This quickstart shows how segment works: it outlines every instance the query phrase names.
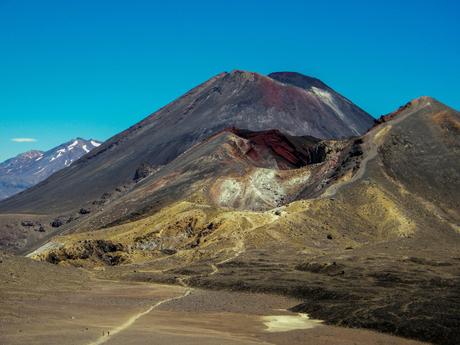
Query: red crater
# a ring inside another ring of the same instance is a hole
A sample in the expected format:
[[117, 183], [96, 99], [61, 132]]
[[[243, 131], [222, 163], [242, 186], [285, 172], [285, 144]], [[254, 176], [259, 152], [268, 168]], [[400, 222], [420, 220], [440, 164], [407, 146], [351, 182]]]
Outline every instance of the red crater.
[[267, 153], [277, 161], [278, 168], [285, 169], [299, 168], [308, 164], [321, 162], [323, 159], [323, 154], [319, 140], [312, 137], [291, 137], [284, 134], [277, 130], [270, 130], [257, 132], [234, 128], [229, 128], [224, 130], [250, 141], [251, 147], [246, 153], [249, 158], [257, 162], [263, 160]]

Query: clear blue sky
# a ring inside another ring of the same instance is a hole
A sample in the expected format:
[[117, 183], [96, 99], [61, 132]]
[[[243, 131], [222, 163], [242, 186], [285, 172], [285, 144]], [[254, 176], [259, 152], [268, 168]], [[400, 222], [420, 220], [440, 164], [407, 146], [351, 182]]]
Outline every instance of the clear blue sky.
[[[404, 102], [421, 95], [431, 95], [455, 108], [460, 109], [460, 6], [458, 1], [435, 0], [410, 1], [334, 1], [248, 0], [210, 1], [64, 0], [0, 0], [0, 161], [31, 148], [46, 149], [77, 136], [104, 140], [138, 121], [199, 83], [222, 71], [244, 69], [265, 73], [284, 70], [298, 71], [321, 79], [375, 116], [392, 111]], [[11, 141], [12, 138], [35, 138], [38, 142], [20, 143]]]

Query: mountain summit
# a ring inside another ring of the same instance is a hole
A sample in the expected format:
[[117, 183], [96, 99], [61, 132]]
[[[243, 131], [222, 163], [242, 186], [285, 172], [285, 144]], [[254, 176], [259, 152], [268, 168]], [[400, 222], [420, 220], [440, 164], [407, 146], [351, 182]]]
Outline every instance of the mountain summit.
[[210, 79], [130, 128], [110, 139], [85, 157], [43, 184], [0, 205], [0, 210], [32, 211], [49, 211], [48, 207], [52, 207], [54, 211], [65, 212], [91, 200], [96, 200], [103, 194], [111, 191], [132, 181], [138, 169], [146, 164], [154, 168], [167, 164], [199, 142], [228, 127], [233, 127], [255, 131], [277, 129], [289, 135], [300, 136], [308, 135], [320, 138], [339, 138], [359, 135], [365, 132], [375, 123], [372, 117], [318, 80], [292, 73], [274, 73], [271, 78], [256, 73], [236, 70], [229, 73], [222, 73]]

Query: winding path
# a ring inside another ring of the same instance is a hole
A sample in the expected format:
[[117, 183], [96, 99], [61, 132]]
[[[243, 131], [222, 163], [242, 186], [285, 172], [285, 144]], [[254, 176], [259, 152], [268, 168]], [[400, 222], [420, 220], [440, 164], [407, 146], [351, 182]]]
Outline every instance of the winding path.
[[166, 303], [186, 297], [191, 293], [191, 289], [187, 289], [183, 295], [162, 300], [151, 306], [146, 310], [134, 315], [122, 324], [112, 329], [104, 336], [99, 337], [98, 339], [92, 342], [88, 343], [88, 345], [98, 345], [103, 344], [110, 340], [113, 337], [119, 333], [125, 330], [135, 323], [138, 319], [156, 309], [162, 305]]
[[376, 157], [378, 153], [378, 149], [380, 145], [376, 143], [374, 139], [381, 133], [389, 126], [391, 127], [401, 122], [410, 116], [426, 107], [431, 106], [432, 103], [428, 102], [421, 107], [416, 107], [416, 109], [401, 116], [394, 118], [391, 122], [386, 122], [381, 125], [374, 130], [371, 130], [366, 136], [368, 137], [367, 142], [369, 143], [367, 152], [364, 157], [357, 172], [353, 175], [351, 179], [347, 181], [343, 181], [332, 185], [325, 190], [317, 199], [326, 198], [335, 196], [339, 190], [345, 186], [354, 182], [362, 178], [366, 171], [368, 162]]
[[[216, 263], [211, 263], [212, 272], [208, 275], [212, 276], [218, 273], [219, 271], [218, 265], [222, 265], [235, 259], [245, 252], [245, 244], [243, 238], [239, 238], [237, 244], [233, 247], [234, 251], [234, 254], [228, 258], [225, 259]], [[255, 225], [251, 219], [246, 216], [243, 217], [251, 224], [251, 228], [245, 231], [253, 231], [259, 228], [266, 226], [275, 222], [279, 217], [279, 216], [272, 215], [272, 220], [262, 225]], [[241, 235], [244, 233], [240, 223], [239, 226]]]
[[214, 275], [219, 272], [219, 267], [218, 269], [217, 265], [221, 265], [231, 261], [235, 259], [245, 251], [244, 244], [242, 240], [240, 240], [235, 248], [235, 254], [232, 256], [228, 258], [214, 264], [210, 264], [211, 267], [213, 271], [209, 274], [210, 276]]

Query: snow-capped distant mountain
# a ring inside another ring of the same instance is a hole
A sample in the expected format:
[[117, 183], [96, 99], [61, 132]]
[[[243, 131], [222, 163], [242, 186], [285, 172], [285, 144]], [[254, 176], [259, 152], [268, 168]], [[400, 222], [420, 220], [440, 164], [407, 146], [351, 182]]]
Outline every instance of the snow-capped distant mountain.
[[6, 198], [22, 191], [44, 180], [54, 173], [68, 166], [93, 149], [101, 145], [101, 142], [94, 140], [88, 140], [80, 138], [76, 138], [45, 152], [34, 150], [23, 153], [0, 164], [0, 200]]

